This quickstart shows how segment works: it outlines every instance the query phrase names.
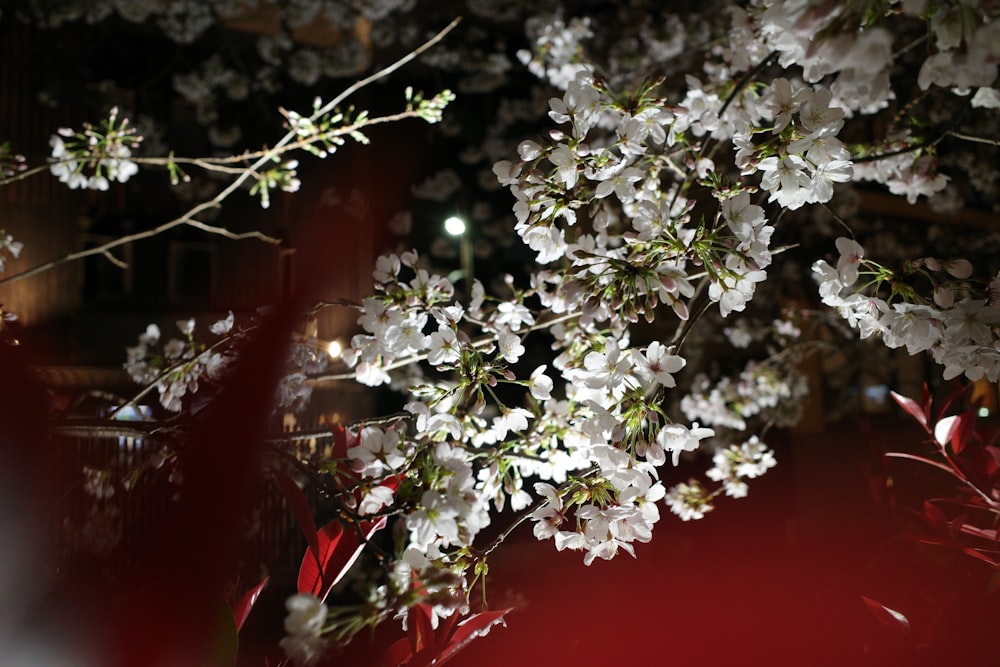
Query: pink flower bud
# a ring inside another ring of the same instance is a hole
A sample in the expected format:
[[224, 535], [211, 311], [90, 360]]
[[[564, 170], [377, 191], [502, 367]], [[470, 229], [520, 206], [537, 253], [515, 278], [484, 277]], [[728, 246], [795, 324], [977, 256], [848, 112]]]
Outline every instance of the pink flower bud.
[[933, 295], [933, 299], [936, 304], [942, 308], [950, 308], [954, 302], [954, 296], [950, 289], [940, 286], [939, 286], [934, 289]]
[[946, 271], [953, 277], [961, 280], [969, 278], [972, 274], [973, 268], [970, 262], [964, 259], [948, 260], [944, 266]]

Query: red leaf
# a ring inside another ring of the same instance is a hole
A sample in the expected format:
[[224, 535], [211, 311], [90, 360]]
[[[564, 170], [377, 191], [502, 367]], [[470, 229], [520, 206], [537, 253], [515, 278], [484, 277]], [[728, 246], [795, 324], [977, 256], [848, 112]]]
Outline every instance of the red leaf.
[[325, 573], [328, 565], [343, 537], [344, 531], [339, 521], [335, 521], [321, 528], [317, 535], [318, 546], [315, 550], [309, 549], [304, 556], [301, 564], [297, 584], [299, 593], [309, 593], [321, 598], [325, 598], [324, 585]]
[[967, 412], [959, 416], [958, 422], [952, 435], [952, 447], [955, 454], [960, 454], [966, 447], [972, 434], [974, 433], [976, 421], [976, 416], [974, 412]]
[[922, 407], [914, 400], [892, 391], [890, 394], [897, 404], [921, 424], [926, 430], [928, 426], [928, 415]]
[[391, 644], [380, 659], [380, 663], [386, 667], [400, 667], [410, 661], [413, 656], [413, 652], [410, 645], [410, 641], [407, 636]]
[[347, 450], [358, 445], [359, 437], [349, 431], [341, 424], [337, 423], [332, 426], [331, 431], [334, 437], [334, 448], [332, 454], [332, 458], [338, 459], [347, 457]]
[[506, 609], [500, 611], [479, 613], [466, 618], [455, 626], [454, 621], [458, 614], [454, 613], [437, 632], [437, 642], [414, 654], [406, 666], [411, 667], [436, 667], [448, 661], [475, 639], [485, 634], [493, 624], [502, 621], [503, 616], [512, 610]]
[[418, 603], [411, 606], [407, 616], [408, 636], [410, 647], [413, 654], [418, 653], [434, 643], [434, 631], [431, 621], [431, 611], [424, 603]]
[[943, 533], [947, 533], [947, 518], [944, 512], [930, 501], [924, 501], [924, 514], [930, 526], [937, 531]]
[[963, 547], [962, 550], [965, 554], [980, 560], [988, 564], [992, 567], [996, 568], [999, 564], [978, 550], [970, 547]]
[[234, 616], [237, 633], [241, 628], [261, 593], [269, 581], [269, 576], [264, 578], [260, 583], [245, 594], [237, 603], [234, 607]]
[[439, 665], [450, 659], [474, 640], [485, 635], [494, 624], [503, 622], [503, 617], [513, 609], [509, 608], [493, 612], [483, 612], [472, 616], [462, 622], [458, 627], [445, 650], [440, 654], [440, 658], [434, 665]]
[[272, 469], [272, 474], [282, 491], [311, 551], [315, 554], [319, 554], [317, 531], [307, 499], [298, 484], [283, 472], [277, 469]]
[[301, 564], [298, 580], [298, 592], [310, 592], [324, 601], [330, 591], [346, 574], [360, 556], [368, 540], [388, 523], [384, 516], [374, 521], [363, 521], [358, 526], [366, 541], [362, 542], [354, 529], [345, 530], [339, 521], [333, 521], [318, 532], [318, 546], [315, 557], [310, 551], [306, 553]]
[[868, 597], [862, 596], [864, 602], [869, 610], [881, 623], [898, 631], [904, 634], [908, 634], [911, 629], [910, 624], [906, 616], [899, 612], [889, 608], [882, 604]]
[[953, 403], [964, 394], [968, 393], [972, 385], [970, 384], [962, 384], [954, 380], [956, 389], [947, 396], [939, 407], [938, 414], [938, 419], [940, 419], [948, 410]]

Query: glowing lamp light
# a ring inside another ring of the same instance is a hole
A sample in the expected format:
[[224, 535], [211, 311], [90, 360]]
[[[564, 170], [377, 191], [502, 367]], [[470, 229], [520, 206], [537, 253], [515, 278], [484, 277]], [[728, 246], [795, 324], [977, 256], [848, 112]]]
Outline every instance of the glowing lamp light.
[[327, 353], [330, 358], [335, 359], [339, 358], [343, 350], [340, 341], [334, 340], [330, 341], [327, 347]]
[[444, 221], [444, 228], [447, 233], [453, 236], [462, 236], [466, 230], [466, 224], [463, 219], [456, 216], [451, 216]]

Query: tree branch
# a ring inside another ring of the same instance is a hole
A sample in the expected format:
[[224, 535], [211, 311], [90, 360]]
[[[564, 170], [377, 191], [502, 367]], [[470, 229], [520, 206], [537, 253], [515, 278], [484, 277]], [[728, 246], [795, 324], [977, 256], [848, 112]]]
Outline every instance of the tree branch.
[[[58, 259], [43, 263], [32, 268], [0, 279], [0, 285], [24, 279], [64, 264], [98, 254], [106, 256], [108, 251], [131, 242], [153, 237], [182, 225], [198, 226], [196, 216], [208, 209], [219, 207], [224, 200], [241, 187], [252, 177], [257, 177], [257, 172], [276, 157], [296, 146], [297, 133], [290, 129], [272, 148], [262, 151], [250, 165], [241, 169], [232, 182], [212, 198], [193, 207], [182, 215], [150, 230], [124, 236], [100, 246], [72, 253]], [[366, 86], [394, 72], [417, 57], [439, 41], [459, 23], [460, 19], [456, 19], [429, 40], [394, 63], [351, 85], [332, 100], [315, 111], [310, 118], [314, 120], [331, 111], [352, 94]], [[372, 118], [368, 125], [414, 115], [416, 112], [403, 112], [381, 120]], [[163, 165], [170, 164], [170, 158], [144, 159], [148, 164], [152, 159]], [[41, 167], [24, 173], [34, 173]]]

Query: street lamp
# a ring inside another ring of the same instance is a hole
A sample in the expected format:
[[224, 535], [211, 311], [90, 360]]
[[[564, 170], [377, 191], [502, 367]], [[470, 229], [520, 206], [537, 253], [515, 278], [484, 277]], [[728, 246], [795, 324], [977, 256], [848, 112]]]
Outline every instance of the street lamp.
[[462, 274], [467, 289], [471, 294], [471, 289], [473, 278], [473, 262], [472, 245], [467, 225], [461, 217], [455, 216], [450, 216], [444, 222], [445, 231], [450, 235], [459, 239], [461, 268]]

